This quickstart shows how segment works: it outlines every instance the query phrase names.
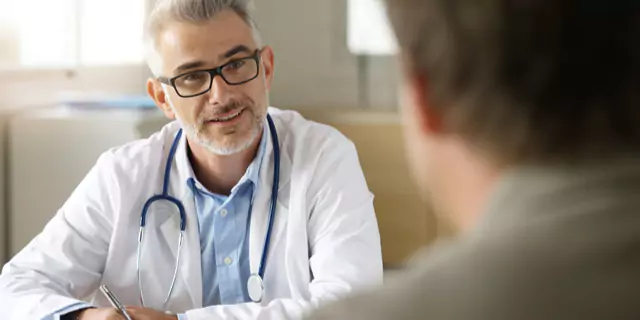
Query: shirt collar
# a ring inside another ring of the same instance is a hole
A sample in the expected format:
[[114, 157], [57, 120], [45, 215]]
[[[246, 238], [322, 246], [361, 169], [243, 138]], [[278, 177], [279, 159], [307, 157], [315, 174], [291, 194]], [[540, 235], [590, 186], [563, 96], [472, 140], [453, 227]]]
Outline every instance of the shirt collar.
[[[266, 148], [268, 134], [266, 121], [262, 125], [263, 131], [258, 150], [255, 157], [248, 167], [247, 170], [238, 183], [233, 187], [232, 192], [233, 193], [240, 187], [248, 183], [253, 183], [254, 187], [257, 187], [259, 182], [260, 172]], [[185, 147], [177, 150], [176, 157], [182, 157], [187, 165], [186, 164], [187, 178], [185, 182], [190, 189], [197, 188], [201, 190], [206, 190], [206, 188], [200, 183], [195, 175], [191, 164], [189, 160], [188, 153], [189, 151], [185, 133], [181, 136], [182, 142]]]
[[268, 135], [267, 128], [267, 124], [263, 122], [262, 131], [262, 135], [259, 147], [256, 156], [248, 168], [247, 171], [241, 180], [241, 181], [245, 178], [257, 185], [259, 181], [260, 171], [265, 153], [267, 137]]

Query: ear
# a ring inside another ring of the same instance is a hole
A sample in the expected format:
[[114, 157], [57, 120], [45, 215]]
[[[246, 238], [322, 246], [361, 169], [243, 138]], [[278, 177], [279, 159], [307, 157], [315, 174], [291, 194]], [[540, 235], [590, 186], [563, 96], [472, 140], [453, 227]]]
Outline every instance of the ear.
[[271, 90], [272, 81], [274, 73], [274, 54], [273, 49], [269, 46], [267, 46], [262, 49], [261, 58], [261, 62], [264, 72], [266, 80], [267, 90]]
[[147, 92], [150, 97], [155, 101], [156, 105], [165, 115], [168, 119], [175, 120], [175, 114], [173, 109], [170, 104], [170, 99], [167, 95], [170, 93], [165, 92], [161, 83], [157, 79], [153, 78], [149, 78], [147, 82]]
[[429, 85], [426, 75], [421, 74], [409, 74], [407, 77], [407, 95], [409, 102], [412, 115], [415, 116], [421, 132], [425, 134], [433, 135], [442, 133], [444, 127], [440, 115], [435, 111], [433, 106], [429, 101], [428, 91]]

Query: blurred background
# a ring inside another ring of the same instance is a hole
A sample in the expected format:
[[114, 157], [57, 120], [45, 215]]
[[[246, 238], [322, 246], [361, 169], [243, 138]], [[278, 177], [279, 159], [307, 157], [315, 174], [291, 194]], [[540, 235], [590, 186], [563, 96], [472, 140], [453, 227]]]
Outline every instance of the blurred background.
[[[145, 95], [145, 84], [150, 73], [144, 61], [142, 40], [143, 25], [154, 0], [0, 0], [0, 266], [24, 247], [57, 211], [102, 152], [111, 147], [148, 136], [168, 122]], [[418, 196], [405, 163], [398, 113], [396, 49], [380, 0], [256, 0], [257, 22], [266, 43], [274, 48], [276, 59], [275, 79], [271, 95], [271, 105], [284, 109], [297, 110], [309, 119], [332, 125], [349, 137], [356, 144], [368, 184], [375, 196], [375, 206], [381, 233], [385, 266], [390, 269], [401, 267], [416, 250], [450, 233], [449, 228], [435, 218]]]

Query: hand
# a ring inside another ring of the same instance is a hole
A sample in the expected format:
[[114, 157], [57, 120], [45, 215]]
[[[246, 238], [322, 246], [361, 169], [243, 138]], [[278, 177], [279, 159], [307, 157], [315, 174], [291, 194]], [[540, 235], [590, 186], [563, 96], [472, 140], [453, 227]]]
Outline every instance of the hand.
[[90, 309], [86, 309], [79, 312], [76, 319], [81, 320], [124, 320], [125, 318], [114, 308], [92, 308]]
[[151, 309], [135, 306], [131, 306], [125, 308], [128, 314], [135, 320], [178, 320], [177, 315], [170, 315], [163, 312], [158, 311]]

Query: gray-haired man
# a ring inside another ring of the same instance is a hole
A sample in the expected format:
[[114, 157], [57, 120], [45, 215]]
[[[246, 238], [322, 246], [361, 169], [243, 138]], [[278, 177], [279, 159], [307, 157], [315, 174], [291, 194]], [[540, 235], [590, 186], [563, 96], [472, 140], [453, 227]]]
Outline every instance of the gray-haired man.
[[[101, 294], [92, 295], [102, 283], [117, 296], [134, 320], [276, 319], [299, 318], [303, 312], [356, 290], [382, 282], [382, 262], [379, 236], [373, 204], [353, 143], [334, 129], [305, 119], [297, 113], [269, 107], [268, 95], [274, 72], [274, 51], [262, 44], [246, 0], [159, 0], [150, 18], [147, 32], [148, 58], [154, 77], [148, 80], [148, 93], [171, 122], [149, 138], [107, 151], [41, 234], [5, 266], [0, 277], [0, 312], [15, 320], [62, 318], [88, 320], [123, 319]], [[145, 232], [138, 236], [142, 224]]]

